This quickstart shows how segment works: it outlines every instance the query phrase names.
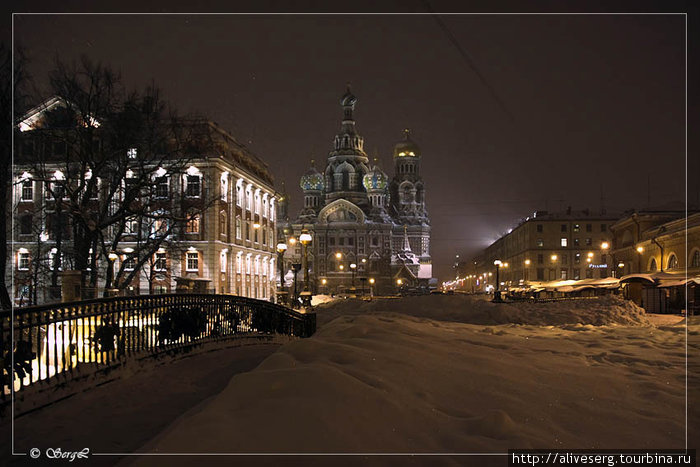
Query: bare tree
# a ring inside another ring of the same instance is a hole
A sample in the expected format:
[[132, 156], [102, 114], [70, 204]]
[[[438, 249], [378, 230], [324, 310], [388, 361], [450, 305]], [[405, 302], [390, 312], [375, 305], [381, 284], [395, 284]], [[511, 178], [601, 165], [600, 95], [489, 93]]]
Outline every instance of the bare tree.
[[[186, 224], [201, 216], [214, 201], [203, 189], [195, 202], [189, 201], [184, 184], [186, 170], [197, 153], [196, 126], [181, 118], [161, 98], [158, 89], [152, 85], [141, 92], [125, 92], [118, 75], [109, 68], [84, 58], [77, 64], [68, 65], [58, 62], [50, 77], [52, 98], [46, 100], [43, 119], [35, 122], [30, 136], [38, 142], [35, 154], [22, 160], [46, 189], [46, 201], [41, 207], [48, 215], [58, 256], [71, 262], [74, 269], [83, 271], [83, 286], [96, 288], [100, 259], [105, 266], [106, 283], [124, 289], [153, 258], [157, 250], [173, 242]], [[116, 272], [109, 253], [119, 251], [126, 243], [130, 249]]]

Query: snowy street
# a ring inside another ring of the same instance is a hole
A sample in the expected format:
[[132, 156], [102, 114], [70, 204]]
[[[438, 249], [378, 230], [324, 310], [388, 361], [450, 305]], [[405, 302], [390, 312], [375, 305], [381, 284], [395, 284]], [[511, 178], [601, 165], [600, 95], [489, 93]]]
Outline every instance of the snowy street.
[[[18, 419], [18, 449], [34, 446], [33, 436], [46, 440], [37, 444], [80, 448], [89, 445], [93, 451], [110, 452], [256, 454], [244, 457], [134, 456], [122, 459], [120, 465], [506, 465], [506, 458], [497, 456], [355, 456], [364, 453], [503, 453], [512, 448], [644, 448], [683, 448], [685, 437], [685, 325], [678, 316], [647, 316], [631, 303], [615, 298], [536, 304], [494, 304], [482, 298], [455, 295], [413, 297], [369, 302], [347, 299], [317, 306], [319, 328], [315, 336], [278, 347], [254, 347], [215, 352], [158, 368], [153, 379], [143, 374], [105, 386]], [[698, 400], [698, 363], [690, 358], [689, 401]], [[689, 354], [697, 355], [700, 322], [689, 325]], [[353, 456], [263, 456], [259, 453], [345, 453]], [[698, 408], [690, 404], [690, 439], [697, 432]], [[167, 403], [169, 412], [154, 422], [154, 409], [147, 404]], [[106, 408], [80, 413], [77, 408], [102, 404]], [[216, 363], [235, 357], [222, 372]], [[114, 463], [118, 458], [91, 458]], [[213, 379], [204, 388], [203, 378]], [[183, 372], [191, 377], [181, 382]]]

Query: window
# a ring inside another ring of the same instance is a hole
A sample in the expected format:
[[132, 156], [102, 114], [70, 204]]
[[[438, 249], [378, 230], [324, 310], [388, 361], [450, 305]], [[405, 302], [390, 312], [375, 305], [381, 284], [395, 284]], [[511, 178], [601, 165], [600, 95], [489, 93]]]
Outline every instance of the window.
[[251, 257], [249, 253], [246, 257], [246, 273], [249, 274], [251, 273]]
[[568, 262], [568, 255], [566, 254], [562, 254], [561, 256], [561, 260], [562, 264], [567, 264]]
[[537, 224], [536, 227], [536, 231], [539, 232], [543, 232], [543, 225], [541, 224]]
[[129, 148], [127, 151], [127, 155], [128, 159], [136, 159], [138, 153], [137, 148]]
[[254, 241], [255, 243], [259, 243], [259, 228], [255, 228], [254, 226]]
[[220, 235], [226, 236], [227, 232], [227, 219], [226, 212], [224, 211], [220, 211], [219, 216], [219, 223]]
[[579, 238], [574, 238], [574, 246], [580, 246], [580, 242]]
[[561, 247], [567, 247], [568, 245], [568, 239], [566, 238], [561, 238], [560, 243]]
[[241, 255], [239, 252], [236, 257], [236, 271], [237, 273], [241, 273], [242, 271], [242, 262]]
[[221, 174], [220, 183], [220, 196], [222, 201], [227, 201], [228, 189], [228, 173], [225, 172]]
[[607, 224], [601, 224], [600, 228], [601, 232], [606, 232], [607, 230]]
[[345, 244], [345, 237], [340, 237], [339, 240], [339, 244], [340, 246], [344, 246]]
[[242, 196], [242, 186], [240, 185], [236, 185], [236, 203], [238, 207], [242, 206], [243, 197]]
[[580, 269], [576, 268], [574, 269], [573, 270], [573, 279], [576, 280], [580, 280]]
[[199, 175], [188, 174], [186, 177], [186, 193], [185, 193], [187, 197], [200, 197], [201, 193], [201, 176]]
[[656, 271], [658, 267], [657, 268], [657, 264], [655, 258], [652, 258], [650, 264], [649, 270], [652, 272]]
[[580, 264], [581, 256], [580, 252], [576, 252], [574, 256], [574, 263], [576, 264]]
[[246, 191], [246, 195], [247, 199], [246, 204], [246, 209], [250, 211], [252, 208], [252, 192], [249, 187]]
[[200, 231], [200, 214], [196, 214], [189, 218], [186, 224], [185, 231], [186, 234], [198, 234]]
[[579, 232], [580, 230], [580, 224], [574, 224], [573, 227], [573, 231], [575, 232]]
[[691, 258], [690, 264], [692, 268], [700, 267], [700, 250], [695, 250]]
[[21, 201], [33, 201], [33, 181], [30, 179], [26, 179], [22, 181], [21, 190]]
[[241, 219], [240, 217], [236, 217], [235, 224], [235, 231], [236, 237], [237, 239], [241, 239], [241, 226]]
[[27, 214], [20, 217], [20, 235], [27, 235], [32, 233], [33, 221], [33, 217], [31, 214]]
[[268, 208], [267, 195], [267, 193], [263, 199], [263, 203], [262, 205], [263, 211], [263, 217], [267, 217], [268, 213]]
[[169, 231], [168, 219], [164, 218], [157, 218], [153, 220], [152, 229], [152, 237], [156, 237], [165, 235]]
[[377, 236], [373, 236], [371, 240], [372, 247], [373, 246], [378, 246], [379, 244], [379, 237]]
[[668, 269], [677, 269], [679, 266], [677, 258], [675, 254], [671, 254], [668, 259]]
[[195, 251], [190, 251], [186, 253], [186, 272], [198, 272], [199, 266], [199, 253]]
[[543, 254], [538, 254], [537, 257], [537, 263], [539, 264], [543, 264]]
[[18, 254], [17, 266], [18, 270], [29, 270], [30, 260], [30, 256], [29, 252], [25, 251], [20, 251]]
[[250, 223], [247, 221], [246, 220], [245, 227], [245, 237], [246, 241], [250, 241]]
[[567, 232], [567, 224], [561, 224], [561, 231], [563, 232]]
[[587, 246], [591, 246], [592, 244], [592, 238], [589, 237], [588, 239], [587, 237], [585, 242]]
[[562, 268], [560, 272], [560, 279], [565, 280], [567, 280], [568, 273], [568, 269], [564, 268]]
[[593, 269], [589, 269], [591, 268], [587, 269], [586, 268], [586, 273], [585, 275], [587, 279], [589, 279], [593, 278]]
[[169, 180], [167, 176], [160, 176], [155, 179], [155, 197], [161, 199], [169, 197]]
[[335, 246], [335, 237], [329, 237], [328, 242], [330, 247], [331, 246]]
[[136, 265], [136, 259], [133, 255], [131, 256], [125, 256], [123, 266], [125, 271], [132, 271], [135, 269]]
[[267, 232], [266, 228], [263, 227], [262, 230], [262, 239], [263, 245], [267, 245]]
[[157, 271], [165, 271], [167, 267], [167, 257], [165, 252], [157, 252], [156, 254], [155, 252], [154, 270]]
[[586, 232], [592, 232], [592, 224], [586, 224]]
[[536, 276], [538, 281], [543, 281], [544, 279], [544, 268], [537, 268], [536, 272]]
[[256, 190], [255, 197], [255, 203], [254, 210], [255, 214], [259, 214], [260, 212], [260, 196], [258, 192]]
[[132, 217], [130, 218], [129, 218], [125, 221], [124, 232], [125, 235], [135, 235], [138, 233], [139, 227], [139, 223], [137, 219]]
[[220, 254], [220, 272], [222, 273], [226, 273], [227, 269], [227, 252], [223, 250]]
[[65, 198], [65, 187], [62, 182], [49, 182], [49, 190], [46, 196], [52, 199], [60, 199]]
[[544, 247], [544, 243], [543, 239], [539, 238], [536, 241], [536, 245], [541, 248]]

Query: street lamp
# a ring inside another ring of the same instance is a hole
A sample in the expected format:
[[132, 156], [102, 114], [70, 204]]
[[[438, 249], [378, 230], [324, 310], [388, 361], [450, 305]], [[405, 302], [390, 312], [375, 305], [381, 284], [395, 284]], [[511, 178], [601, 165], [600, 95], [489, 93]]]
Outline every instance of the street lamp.
[[[609, 254], [610, 244], [609, 242], [605, 241], [604, 240], [601, 244], [601, 250], [602, 250], [607, 254], [605, 255]], [[610, 259], [612, 259], [611, 266], [611, 271], [612, 277], [616, 277], [615, 261], [614, 257]], [[606, 263], [605, 261], [606, 267], [608, 264], [608, 259], [606, 256]]]
[[309, 288], [309, 276], [308, 253], [308, 245], [312, 242], [312, 237], [308, 230], [303, 229], [299, 237], [299, 241], [302, 243], [303, 247], [304, 278], [304, 288], [302, 294], [302, 299], [304, 306], [311, 306], [311, 292]]
[[355, 287], [354, 283], [355, 277], [355, 272], [357, 267], [356, 263], [351, 263], [350, 266], [352, 274], [351, 284], [351, 288], [354, 292]]
[[397, 292], [400, 293], [400, 289], [403, 283], [403, 280], [400, 278], [396, 280], [397, 288]]
[[276, 249], [278, 254], [278, 260], [279, 272], [280, 284], [278, 292], [278, 303], [284, 303], [285, 301], [284, 297], [285, 293], [284, 288], [284, 255], [288, 247], [285, 242], [279, 242]]
[[644, 250], [643, 246], [638, 246], [636, 249], [636, 250], [638, 254], [637, 258], [638, 268], [638, 272], [641, 273], [641, 259], [643, 252], [644, 254]]
[[375, 279], [374, 278], [370, 278], [369, 280], [370, 286], [370, 298], [374, 297], [373, 296], [373, 287], [375, 283]]
[[500, 291], [499, 271], [502, 265], [503, 264], [501, 260], [497, 259], [492, 263], [496, 266], [496, 287], [494, 293], [494, 297], [492, 301], [493, 302], [502, 302]]
[[529, 259], [525, 259], [524, 263], [525, 265], [524, 276], [524, 280], [527, 281], [529, 280], [529, 267], [531, 263], [531, 260]]

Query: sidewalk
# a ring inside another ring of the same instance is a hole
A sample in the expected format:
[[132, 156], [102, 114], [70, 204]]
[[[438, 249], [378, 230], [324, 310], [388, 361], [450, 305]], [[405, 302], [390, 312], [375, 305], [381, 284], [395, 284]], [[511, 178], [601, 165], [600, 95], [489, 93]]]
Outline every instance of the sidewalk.
[[90, 453], [89, 465], [114, 465], [120, 460], [119, 456], [94, 456], [93, 453], [133, 452], [161, 431], [177, 418], [223, 390], [234, 375], [252, 370], [279, 348], [279, 344], [258, 344], [212, 351], [184, 357], [106, 384], [15, 419], [14, 427], [15, 451], [27, 453], [33, 448], [41, 449], [40, 459], [35, 460], [27, 456], [11, 456], [11, 420], [2, 420], [0, 427], [0, 448], [4, 465], [45, 465], [47, 448], [59, 448], [63, 451], [79, 451], [89, 447]]

